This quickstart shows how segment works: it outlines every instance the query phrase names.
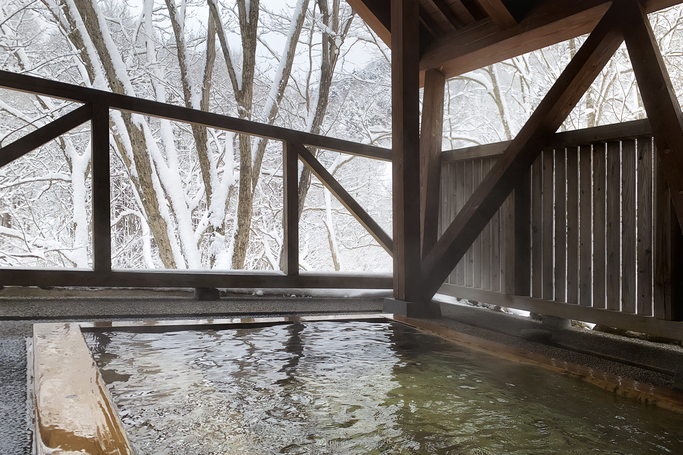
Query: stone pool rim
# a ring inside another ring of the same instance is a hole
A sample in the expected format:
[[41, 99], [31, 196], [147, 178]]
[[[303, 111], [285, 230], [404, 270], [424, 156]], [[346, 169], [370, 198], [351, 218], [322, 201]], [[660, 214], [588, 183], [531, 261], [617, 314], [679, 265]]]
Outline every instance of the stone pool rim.
[[[134, 454], [114, 404], [82, 334], [86, 332], [107, 331], [164, 332], [187, 330], [228, 329], [246, 325], [251, 326], [289, 324], [297, 322], [339, 322], [360, 321], [377, 322], [392, 321], [402, 323], [462, 346], [509, 360], [538, 366], [555, 372], [572, 376], [614, 393], [683, 414], [683, 394], [601, 371], [459, 332], [421, 320], [383, 313], [357, 314], [185, 319], [130, 321], [39, 323], [33, 325], [33, 361], [35, 424], [34, 438], [37, 455], [78, 453], [83, 449], [92, 454]], [[68, 354], [55, 358], [53, 354], [66, 344], [69, 348]], [[82, 411], [89, 405], [89, 413]], [[55, 386], [62, 393], [56, 394]]]

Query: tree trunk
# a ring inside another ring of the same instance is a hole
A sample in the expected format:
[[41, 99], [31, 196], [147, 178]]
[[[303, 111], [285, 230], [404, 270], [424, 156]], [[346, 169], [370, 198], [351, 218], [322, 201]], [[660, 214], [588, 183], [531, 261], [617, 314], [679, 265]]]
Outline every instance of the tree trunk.
[[[130, 159], [124, 156], [124, 162], [128, 166], [129, 174], [138, 174], [138, 182], [135, 186], [139, 193], [154, 238], [157, 244], [160, 258], [165, 267], [174, 270], [177, 266], [173, 253], [166, 220], [161, 216], [159, 199], [155, 190], [153, 180], [153, 169], [143, 131], [133, 122], [131, 113], [121, 111], [121, 115], [128, 137], [128, 141], [121, 136], [124, 132], [114, 129], [115, 142], [119, 145], [130, 143], [135, 167], [132, 168]], [[114, 93], [130, 95], [134, 96], [134, 92], [128, 94], [121, 79], [122, 75], [118, 75], [106, 44], [98, 21], [97, 14], [89, 0], [74, 0], [74, 4], [78, 10], [91, 40], [97, 52], [108, 83]], [[76, 24], [76, 19], [65, 1], [62, 1], [62, 7], [71, 24]], [[69, 31], [70, 34], [80, 34], [77, 27]], [[86, 37], [80, 37], [81, 43]]]

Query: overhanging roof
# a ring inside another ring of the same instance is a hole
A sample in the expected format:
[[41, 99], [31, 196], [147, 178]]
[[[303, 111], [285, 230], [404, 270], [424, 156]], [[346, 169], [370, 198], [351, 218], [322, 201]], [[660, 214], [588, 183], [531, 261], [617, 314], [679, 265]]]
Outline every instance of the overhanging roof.
[[[420, 71], [424, 71], [432, 68], [441, 68], [446, 77], [452, 77], [525, 53], [591, 32], [613, 1], [603, 0], [420, 0], [420, 42], [421, 54]], [[387, 45], [391, 47], [391, 0], [346, 0]], [[683, 0], [642, 0], [646, 12], [653, 12], [679, 3]]]

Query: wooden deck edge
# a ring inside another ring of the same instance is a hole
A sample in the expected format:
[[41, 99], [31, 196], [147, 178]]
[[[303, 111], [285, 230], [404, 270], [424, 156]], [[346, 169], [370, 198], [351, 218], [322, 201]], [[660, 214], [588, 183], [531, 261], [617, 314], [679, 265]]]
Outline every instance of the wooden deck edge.
[[621, 396], [633, 399], [679, 413], [683, 413], [683, 394], [667, 389], [640, 382], [583, 366], [549, 357], [478, 337], [461, 333], [447, 328], [424, 321], [391, 314], [389, 318], [463, 346], [509, 360], [538, 366], [548, 370], [570, 375], [584, 381]]
[[644, 316], [603, 309], [599, 309], [523, 296], [518, 296], [448, 284], [443, 284], [438, 293], [454, 297], [482, 302], [562, 318], [594, 323], [625, 330], [634, 331], [677, 340], [683, 340], [683, 322], [668, 321], [649, 316]]

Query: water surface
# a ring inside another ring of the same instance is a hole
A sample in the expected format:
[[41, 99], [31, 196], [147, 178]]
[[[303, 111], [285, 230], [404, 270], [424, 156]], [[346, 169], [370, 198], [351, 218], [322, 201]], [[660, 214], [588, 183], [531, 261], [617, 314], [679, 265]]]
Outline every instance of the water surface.
[[131, 442], [141, 454], [520, 454], [575, 453], [638, 454], [683, 453], [683, 416], [623, 398], [571, 377], [498, 358], [465, 348], [394, 322], [307, 322], [262, 327], [158, 333], [100, 332], [85, 335], [117, 405]]

